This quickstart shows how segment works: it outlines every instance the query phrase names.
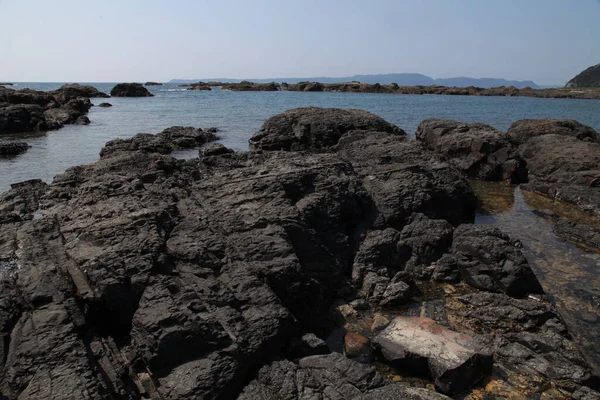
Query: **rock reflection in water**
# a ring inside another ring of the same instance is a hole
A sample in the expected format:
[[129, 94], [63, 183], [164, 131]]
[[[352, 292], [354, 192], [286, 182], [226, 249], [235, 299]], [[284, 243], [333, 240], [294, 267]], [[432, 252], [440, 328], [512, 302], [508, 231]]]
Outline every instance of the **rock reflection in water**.
[[553, 299], [571, 331], [579, 339], [583, 352], [596, 371], [600, 371], [600, 355], [597, 348], [600, 342], [600, 253], [586, 250], [571, 243], [565, 242], [554, 234], [552, 224], [535, 214], [535, 210], [548, 209], [558, 215], [572, 220], [598, 226], [598, 221], [567, 205], [561, 204], [533, 193], [522, 191], [517, 187], [499, 183], [472, 182], [472, 186], [482, 203], [475, 223], [495, 225], [514, 238], [522, 241], [527, 258], [548, 295]]

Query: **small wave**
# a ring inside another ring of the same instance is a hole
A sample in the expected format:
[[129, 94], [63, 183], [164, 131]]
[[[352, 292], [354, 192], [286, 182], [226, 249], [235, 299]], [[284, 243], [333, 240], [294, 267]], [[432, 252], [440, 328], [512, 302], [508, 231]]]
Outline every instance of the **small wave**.
[[158, 91], [162, 92], [172, 92], [185, 91], [188, 89], [162, 89]]

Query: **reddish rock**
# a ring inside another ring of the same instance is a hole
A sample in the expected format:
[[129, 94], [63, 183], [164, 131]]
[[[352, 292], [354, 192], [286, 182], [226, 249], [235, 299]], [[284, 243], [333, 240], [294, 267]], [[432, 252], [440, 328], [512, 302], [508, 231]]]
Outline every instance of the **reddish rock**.
[[359, 362], [364, 363], [370, 363], [372, 358], [372, 354], [371, 341], [366, 337], [356, 333], [348, 332], [344, 338], [344, 352], [347, 357]]

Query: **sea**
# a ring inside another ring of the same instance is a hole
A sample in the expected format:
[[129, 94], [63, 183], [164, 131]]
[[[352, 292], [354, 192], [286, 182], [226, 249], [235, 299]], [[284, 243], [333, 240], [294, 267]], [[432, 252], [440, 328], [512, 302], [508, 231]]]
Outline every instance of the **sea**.
[[[0, 158], [0, 193], [10, 189], [10, 184], [30, 179], [41, 179], [50, 183], [54, 176], [73, 166], [94, 163], [99, 157], [99, 152], [107, 141], [117, 138], [129, 138], [138, 133], [157, 133], [170, 126], [217, 127], [222, 143], [235, 150], [248, 150], [248, 140], [269, 117], [292, 108], [309, 106], [364, 109], [380, 116], [412, 135], [421, 121], [432, 118], [452, 119], [463, 122], [482, 122], [504, 131], [515, 121], [526, 118], [569, 118], [591, 126], [600, 132], [600, 100], [591, 100], [427, 95], [366, 94], [360, 93], [240, 92], [219, 90], [207, 91], [190, 91], [175, 84], [147, 87], [156, 96], [145, 98], [126, 98], [92, 99], [93, 103], [109, 102], [114, 106], [109, 108], [92, 107], [88, 115], [92, 124], [85, 126], [68, 125], [59, 130], [40, 134], [1, 136], [0, 140], [25, 140], [31, 147], [27, 153], [11, 158]], [[46, 91], [57, 89], [65, 83], [17, 83], [13, 89], [27, 88]], [[93, 85], [108, 94], [116, 83], [79, 83]], [[190, 151], [174, 155], [185, 158], [198, 154]]]

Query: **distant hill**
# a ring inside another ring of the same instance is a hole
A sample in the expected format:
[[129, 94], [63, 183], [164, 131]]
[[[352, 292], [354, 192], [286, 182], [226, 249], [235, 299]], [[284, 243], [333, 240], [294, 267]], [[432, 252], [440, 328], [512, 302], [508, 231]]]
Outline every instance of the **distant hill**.
[[576, 76], [566, 84], [565, 88], [583, 88], [600, 87], [600, 64], [597, 65], [588, 68]]
[[[356, 75], [347, 77], [321, 77], [299, 78], [282, 78], [260, 79], [245, 79], [257, 83], [286, 82], [291, 84], [306, 81], [326, 83], [335, 83], [356, 81], [373, 84], [378, 83], [383, 84], [396, 83], [401, 86], [415, 86], [420, 85], [424, 86], [437, 85], [462, 87], [473, 86], [488, 88], [502, 86], [514, 86], [518, 88], [528, 87], [536, 89], [540, 87], [531, 81], [511, 81], [503, 79], [489, 78], [474, 78], [462, 77], [434, 79], [425, 75], [414, 73], [398, 73], [393, 74]], [[242, 79], [218, 78], [211, 79], [173, 79], [169, 83], [186, 84], [202, 81], [212, 81], [228, 83], [240, 82]]]

